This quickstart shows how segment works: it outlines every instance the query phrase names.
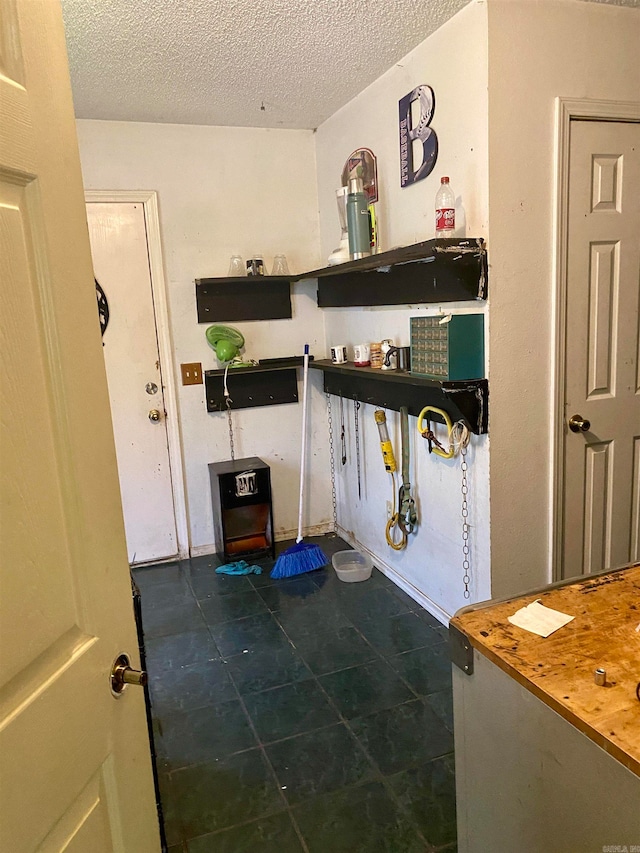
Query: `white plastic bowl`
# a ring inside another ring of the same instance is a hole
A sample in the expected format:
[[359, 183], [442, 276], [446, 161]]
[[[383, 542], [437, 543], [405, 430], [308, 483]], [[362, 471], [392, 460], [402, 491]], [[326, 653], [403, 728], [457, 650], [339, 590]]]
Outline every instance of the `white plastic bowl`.
[[369, 579], [372, 573], [373, 565], [370, 557], [355, 550], [345, 550], [334, 553], [332, 557], [332, 563], [338, 577], [341, 581], [349, 583], [354, 582], [360, 582]]

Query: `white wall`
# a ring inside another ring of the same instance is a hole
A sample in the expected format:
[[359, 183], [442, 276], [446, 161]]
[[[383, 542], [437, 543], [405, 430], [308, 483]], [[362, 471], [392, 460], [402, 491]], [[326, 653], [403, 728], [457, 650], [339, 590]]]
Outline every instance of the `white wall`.
[[[364, 145], [377, 155], [380, 186], [379, 215], [383, 250], [434, 237], [434, 197], [442, 175], [449, 174], [459, 209], [466, 217], [467, 235], [488, 237], [487, 16], [485, 3], [473, 2], [321, 126], [316, 132], [321, 245], [324, 260], [337, 244], [339, 235], [335, 196], [344, 162], [353, 149]], [[417, 435], [415, 418], [411, 418], [413, 483], [422, 521], [405, 552], [395, 553], [385, 543], [386, 501], [391, 498], [390, 476], [383, 469], [372, 406], [362, 406], [363, 437], [363, 501], [358, 501], [352, 405], [345, 403], [348, 420], [349, 462], [344, 469], [338, 464], [339, 523], [358, 541], [421, 594], [424, 604], [444, 618], [463, 605], [461, 521], [461, 476], [459, 460], [447, 461], [429, 455], [424, 440]], [[428, 178], [403, 190], [400, 186], [398, 138], [398, 100], [422, 82], [433, 87], [437, 104], [432, 126], [438, 134], [440, 151], [436, 168]], [[439, 305], [390, 308], [325, 310], [327, 344], [372, 341], [391, 336], [401, 344], [409, 344], [409, 316], [438, 313]], [[470, 509], [472, 528], [472, 601], [490, 597], [488, 436], [474, 437], [469, 453]], [[448, 311], [485, 311], [483, 305], [472, 306], [446, 305]], [[396, 413], [387, 413], [392, 429], [397, 422]], [[398, 426], [394, 441], [398, 458], [400, 454]]]
[[[292, 272], [319, 267], [314, 136], [308, 131], [225, 128], [80, 120], [77, 127], [86, 189], [150, 189], [158, 192], [176, 371], [179, 377], [179, 363], [201, 361], [204, 370], [219, 367], [204, 335], [206, 325], [197, 324], [194, 279], [226, 274], [231, 253], [240, 253], [245, 258], [261, 251], [270, 270], [274, 253], [285, 253]], [[258, 455], [271, 465], [275, 524], [278, 537], [286, 536], [297, 527], [297, 511], [300, 434], [300, 406], [291, 405], [241, 410], [234, 415], [237, 457]], [[211, 549], [213, 536], [207, 463], [230, 458], [226, 416], [205, 411], [204, 386], [178, 387], [191, 542], [195, 551]], [[315, 355], [324, 356], [324, 318], [315, 301], [315, 286], [309, 283], [294, 286], [292, 320], [234, 323], [246, 337], [246, 356], [257, 358], [300, 354], [306, 341]], [[309, 505], [305, 521], [309, 526], [328, 525], [330, 518], [330, 495], [325, 406], [320, 377], [313, 372]]]
[[[570, 0], [475, 0], [313, 133], [304, 132], [80, 121], [77, 128], [87, 189], [156, 189], [159, 193], [176, 362], [202, 360], [205, 368], [216, 365], [195, 318], [194, 278], [225, 273], [230, 253], [263, 251], [269, 265], [273, 254], [284, 250], [294, 271], [322, 266], [340, 237], [334, 195], [345, 159], [357, 146], [369, 146], [378, 156], [380, 199], [378, 206], [383, 250], [433, 237], [433, 202], [440, 175], [449, 173], [467, 235], [489, 237], [489, 264], [491, 487], [489, 491], [489, 437], [473, 438], [470, 454], [470, 503], [472, 527], [472, 600], [520, 592], [550, 580], [549, 518], [550, 495], [554, 126], [554, 101], [557, 96], [637, 100], [640, 89], [638, 10]], [[389, 477], [383, 471], [371, 407], [363, 407], [363, 501], [357, 500], [352, 407], [346, 405], [349, 463], [337, 475], [340, 522], [348, 533], [421, 594], [426, 605], [444, 617], [462, 605], [459, 462], [429, 458], [421, 441], [413, 440], [413, 480], [421, 514], [421, 527], [404, 554], [393, 553], [384, 542], [385, 504], [390, 495]], [[295, 321], [239, 324], [248, 337], [248, 354], [260, 357], [298, 352], [307, 339], [316, 355], [325, 355], [326, 345], [376, 340], [389, 336], [406, 345], [411, 315], [437, 312], [439, 306], [317, 310], [314, 283], [302, 283], [294, 287]], [[297, 406], [242, 411], [236, 416], [238, 454], [263, 456], [273, 467], [276, 523], [282, 535], [295, 527], [299, 433]], [[206, 549], [212, 541], [206, 462], [228, 457], [226, 426], [220, 415], [206, 415], [201, 387], [179, 389], [193, 545]], [[402, 190], [399, 183], [398, 100], [420, 82], [433, 86], [437, 98], [433, 123], [441, 150], [435, 171], [425, 180]], [[310, 525], [328, 524], [330, 512], [326, 427], [320, 375], [311, 371], [313, 388]], [[444, 306], [455, 311], [487, 310], [467, 304]]]
[[491, 451], [492, 571], [494, 596], [504, 596], [533, 588], [551, 580], [550, 549], [550, 522], [553, 324], [554, 186], [555, 152], [554, 110], [556, 97], [638, 101], [640, 97], [640, 10], [566, 0], [489, 0], [489, 192], [491, 224], [490, 269], [491, 333]]

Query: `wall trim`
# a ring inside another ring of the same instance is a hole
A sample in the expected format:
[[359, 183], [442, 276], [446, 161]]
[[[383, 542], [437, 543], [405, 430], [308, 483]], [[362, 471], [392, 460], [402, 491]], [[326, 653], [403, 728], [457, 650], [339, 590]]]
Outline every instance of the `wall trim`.
[[[328, 522], [324, 522], [319, 524], [304, 528], [303, 533], [305, 538], [324, 535], [331, 532], [333, 528], [332, 524]], [[191, 548], [191, 556], [194, 557], [212, 555], [216, 553], [216, 545], [211, 543], [205, 545], [195, 546]], [[274, 534], [274, 538], [276, 542], [289, 541], [294, 541], [297, 536], [297, 528], [287, 530], [283, 530]]]
[[419, 604], [447, 628], [453, 615], [446, 611], [420, 590], [416, 587], [395, 569], [353, 536], [351, 532], [338, 525], [337, 534], [355, 549], [370, 556], [373, 560], [374, 566]]
[[152, 288], [166, 415], [169, 461], [177, 539], [178, 557], [182, 559], [188, 558], [190, 549], [181, 434], [180, 429], [177, 387], [173, 358], [173, 347], [170, 323], [166, 280], [164, 267], [157, 191], [134, 190], [86, 190], [85, 203], [140, 203], [143, 207], [146, 227]]
[[579, 120], [640, 121], [640, 102], [581, 99], [568, 99], [557, 97], [555, 107], [555, 169], [554, 192], [555, 203], [553, 228], [554, 234], [553, 279], [555, 295], [552, 302], [553, 322], [551, 411], [552, 415], [550, 524], [551, 577], [553, 581], [562, 580], [562, 515], [564, 480], [563, 461], [565, 426], [564, 421], [566, 318], [568, 239], [569, 151], [571, 132], [571, 122]]

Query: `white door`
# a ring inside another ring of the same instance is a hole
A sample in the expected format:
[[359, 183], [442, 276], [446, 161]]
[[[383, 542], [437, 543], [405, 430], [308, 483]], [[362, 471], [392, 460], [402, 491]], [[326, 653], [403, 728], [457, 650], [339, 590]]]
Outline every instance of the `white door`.
[[2, 0], [0, 7], [0, 397], [0, 549], [0, 849], [5, 853], [89, 853], [155, 853], [160, 847], [142, 688], [129, 686], [117, 699], [110, 690], [111, 662], [124, 651], [136, 666], [139, 662], [106, 382], [105, 377], [60, 5], [52, 0]]
[[105, 296], [108, 308], [108, 323], [103, 335], [103, 341], [129, 559], [129, 563], [142, 563], [176, 556], [178, 551], [161, 370], [156, 328], [144, 210], [142, 203], [111, 202], [87, 203], [87, 214], [95, 277]]
[[[640, 124], [602, 121], [572, 121], [570, 138], [565, 421], [567, 425], [564, 444], [565, 462], [563, 577], [569, 577], [619, 565], [640, 558], [640, 330], [638, 315], [640, 291]], [[577, 433], [568, 428], [571, 417], [579, 416], [574, 422]]]

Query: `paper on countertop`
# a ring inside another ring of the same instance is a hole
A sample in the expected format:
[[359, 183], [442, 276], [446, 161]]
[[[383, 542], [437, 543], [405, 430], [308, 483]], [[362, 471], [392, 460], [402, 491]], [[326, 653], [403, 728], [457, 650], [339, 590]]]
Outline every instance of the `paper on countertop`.
[[518, 610], [513, 616], [509, 616], [508, 620], [511, 624], [544, 637], [548, 636], [574, 619], [574, 617], [546, 607], [537, 600], [536, 601]]

